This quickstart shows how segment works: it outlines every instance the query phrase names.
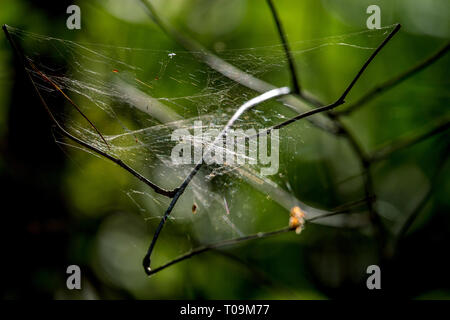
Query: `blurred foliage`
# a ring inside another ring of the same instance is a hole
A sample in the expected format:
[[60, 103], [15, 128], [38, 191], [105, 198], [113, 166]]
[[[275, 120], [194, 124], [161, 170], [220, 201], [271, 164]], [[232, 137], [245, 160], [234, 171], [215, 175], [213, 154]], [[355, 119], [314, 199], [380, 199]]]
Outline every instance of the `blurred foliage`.
[[[2, 298], [21, 298], [36, 295], [52, 298], [112, 298], [163, 299], [189, 298], [311, 299], [365, 294], [365, 266], [376, 263], [373, 240], [367, 230], [351, 230], [309, 225], [301, 236], [291, 234], [247, 243], [224, 251], [238, 258], [232, 259], [216, 252], [211, 252], [180, 263], [147, 280], [142, 269], [141, 260], [157, 220], [145, 221], [124, 191], [130, 188], [142, 189], [135, 179], [111, 163], [72, 148], [60, 150], [54, 141], [44, 113], [21, 72], [19, 63], [14, 64], [12, 50], [3, 36], [0, 45], [0, 169], [3, 188], [11, 188], [6, 199], [5, 228], [11, 228], [2, 244], [10, 247], [4, 259], [4, 271], [15, 276], [2, 289]], [[406, 238], [390, 277], [386, 277], [394, 291], [406, 297], [431, 298], [448, 298], [450, 290], [446, 246], [449, 242], [450, 210], [448, 168], [435, 181], [431, 181], [445, 141], [449, 133], [440, 135], [397, 153], [374, 167], [377, 207], [389, 225], [392, 219], [408, 216], [432, 184], [439, 184]], [[290, 42], [321, 38], [364, 30], [367, 4], [378, 4], [382, 9], [382, 26], [402, 22], [403, 29], [368, 69], [348, 98], [351, 102], [371, 88], [414, 65], [439, 48], [449, 37], [449, 2], [444, 0], [424, 1], [276, 0], [275, 3]], [[82, 8], [82, 30], [70, 31], [65, 28], [67, 1], [56, 4], [49, 1], [3, 0], [0, 4], [0, 22], [25, 30], [67, 39], [130, 47], [178, 50], [183, 49], [151, 22], [136, 0], [73, 1]], [[448, 56], [394, 89], [381, 95], [346, 119], [345, 123], [368, 152], [386, 143], [430, 124], [448, 114], [449, 99], [448, 80], [449, 60]], [[279, 39], [265, 0], [154, 0], [157, 10], [176, 27], [183, 30], [208, 48], [247, 48], [278, 44]], [[360, 179], [341, 184], [342, 171], [358, 165], [345, 142], [312, 128], [298, 141], [289, 140], [286, 147], [303, 149], [294, 159], [281, 159], [281, 163], [293, 174], [289, 181], [295, 195], [309, 203], [331, 208], [363, 196]], [[350, 81], [366, 56], [365, 52], [340, 47], [314, 51], [297, 62], [302, 85], [325, 101], [332, 101], [342, 92], [342, 84]], [[189, 227], [169, 223], [158, 246], [155, 266], [190, 249], [182, 242]], [[65, 268], [70, 264], [79, 264], [83, 271], [83, 291], [74, 293], [65, 289]], [[258, 217], [258, 211], [282, 210], [276, 206], [261, 208], [259, 198], [265, 196], [242, 185], [242, 193], [254, 195], [240, 210], [250, 217]], [[253, 218], [250, 230], [272, 230], [275, 220]], [[288, 70], [270, 77], [270, 83], [281, 86], [289, 82]], [[288, 136], [308, 124], [297, 123], [282, 134]], [[154, 68], [151, 61], [135, 61], [139, 65]], [[28, 110], [43, 114], [34, 120]], [[63, 226], [54, 235], [54, 224]], [[14, 254], [25, 249], [25, 256]]]

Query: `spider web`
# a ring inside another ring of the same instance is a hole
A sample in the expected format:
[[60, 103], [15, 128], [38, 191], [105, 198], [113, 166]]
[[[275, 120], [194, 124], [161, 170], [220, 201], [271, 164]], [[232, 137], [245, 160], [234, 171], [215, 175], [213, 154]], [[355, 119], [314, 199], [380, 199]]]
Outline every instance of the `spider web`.
[[[216, 129], [220, 131], [238, 108], [258, 93], [204, 63], [205, 53], [179, 50], [158, 50], [151, 48], [134, 48], [70, 41], [9, 28], [10, 33], [24, 48], [25, 55], [39, 70], [29, 70], [40, 91], [60, 123], [74, 136], [123, 161], [160, 186], [171, 190], [179, 185], [195, 165], [174, 165], [171, 159], [171, 151], [177, 143], [170, 138], [175, 129], [185, 129], [193, 133], [200, 120], [202, 129]], [[298, 204], [310, 218], [328, 212], [301, 201], [292, 190], [293, 172], [289, 172], [289, 164], [311, 151], [301, 142], [312, 126], [304, 121], [295, 125], [295, 130], [283, 130], [279, 132], [280, 154], [278, 173], [270, 176], [261, 174], [262, 164], [214, 164], [205, 166], [190, 184], [171, 215], [171, 223], [189, 226], [190, 248], [196, 243], [202, 244], [256, 232], [272, 230], [287, 225], [289, 210]], [[288, 83], [286, 55], [281, 45], [218, 50], [217, 56], [251, 76], [271, 83], [282, 75], [281, 85]], [[371, 53], [393, 27], [378, 29], [307, 41], [290, 43], [292, 54], [297, 61], [306, 58], [330, 47], [339, 47]], [[281, 122], [297, 114], [299, 110], [285, 101], [268, 101], [240, 117], [233, 129], [264, 129]], [[169, 200], [142, 184], [124, 191], [148, 223], [160, 218], [169, 205]], [[362, 224], [366, 219], [353, 215], [344, 215], [318, 220], [317, 223], [337, 226]], [[61, 103], [61, 92], [42, 77], [42, 73], [64, 92], [94, 124], [95, 128], [69, 103]], [[216, 148], [207, 137], [184, 137], [197, 145]], [[74, 147], [80, 147], [57, 135], [57, 142]], [[261, 221], [270, 221], [269, 225]]]

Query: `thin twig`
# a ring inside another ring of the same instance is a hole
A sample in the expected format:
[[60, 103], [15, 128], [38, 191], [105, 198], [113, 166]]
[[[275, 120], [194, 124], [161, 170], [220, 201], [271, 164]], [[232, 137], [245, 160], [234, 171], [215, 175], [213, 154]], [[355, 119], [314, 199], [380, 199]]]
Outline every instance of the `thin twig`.
[[115, 163], [130, 173], [144, 183], [150, 187], [156, 192], [160, 194], [171, 198], [175, 196], [176, 190], [169, 191], [161, 188], [152, 182], [135, 170], [119, 159], [76, 137], [69, 133], [59, 122], [55, 117], [48, 106], [37, 87], [36, 84], [26, 66], [29, 61], [25, 57], [8, 32], [7, 25], [3, 25], [2, 28], [14, 51], [21, 61], [23, 63], [24, 69], [34, 89], [51, 120], [56, 126], [58, 128], [62, 135], [84, 147]]
[[299, 80], [296, 71], [295, 62], [291, 53], [284, 29], [280, 19], [279, 18], [275, 7], [272, 0], [267, 0], [268, 5], [276, 25], [278, 33], [284, 49], [288, 63], [290, 71], [291, 78], [291, 82], [293, 87], [293, 93], [296, 94], [301, 95], [301, 89]]
[[450, 121], [448, 118], [444, 121], [440, 121], [438, 125], [436, 125], [424, 132], [418, 133], [413, 133], [413, 135], [407, 136], [397, 141], [392, 142], [385, 146], [372, 153], [369, 159], [373, 162], [382, 160], [386, 158], [391, 154], [399, 150], [404, 149], [411, 146], [421, 142], [433, 136], [446, 131], [450, 128]]
[[251, 240], [262, 238], [267, 238], [276, 235], [292, 231], [294, 230], [290, 228], [286, 227], [281, 229], [270, 232], [253, 234], [243, 237], [222, 241], [215, 243], [199, 247], [163, 265], [147, 272], [148, 275], [152, 275], [161, 271], [168, 267], [187, 259], [213, 249], [216, 249], [234, 245], [241, 242]]
[[384, 92], [389, 90], [406, 80], [428, 67], [437, 61], [445, 55], [448, 51], [450, 47], [450, 43], [448, 43], [437, 51], [416, 65], [402, 73], [390, 79], [374, 88], [368, 92], [352, 104], [351, 104], [343, 110], [339, 110], [333, 111], [337, 115], [347, 115], [355, 111], [368, 102]]
[[356, 83], [365, 70], [369, 65], [372, 61], [378, 54], [381, 50], [392, 38], [400, 29], [402, 25], [398, 24], [395, 27], [383, 41], [371, 55], [365, 63], [351, 83], [344, 92], [341, 97], [340, 100], [344, 100], [345, 98]]
[[[267, 238], [286, 233], [293, 231], [295, 231], [295, 228], [285, 227], [280, 229], [268, 232], [258, 232], [258, 233], [236, 238], [225, 240], [202, 246], [200, 246], [187, 253], [180, 256], [172, 260], [161, 266], [147, 272], [149, 276], [159, 272], [173, 265], [195, 256], [206, 252], [211, 250], [216, 249], [232, 246], [243, 242], [251, 240]], [[348, 210], [341, 210], [339, 211], [333, 212], [311, 218], [304, 221], [307, 222], [312, 222], [319, 219], [326, 218], [340, 214], [348, 213]]]
[[97, 133], [101, 138], [103, 142], [107, 145], [108, 149], [110, 147], [106, 140], [101, 133], [97, 128], [91, 121], [81, 110], [78, 106], [55, 82], [51, 80], [52, 79], [38, 69], [30, 59], [27, 59], [28, 63], [35, 72], [40, 75], [43, 79], [51, 84], [56, 90], [62, 94], [62, 95], [77, 111], [90, 125]]
[[[372, 195], [373, 196], [371, 196], [367, 198], [366, 197], [355, 201], [348, 202], [333, 208], [332, 211], [335, 212], [339, 212], [350, 209], [355, 208], [361, 205], [367, 204], [368, 201], [374, 202], [376, 199], [376, 197]], [[309, 221], [312, 221], [312, 219], [309, 219]]]

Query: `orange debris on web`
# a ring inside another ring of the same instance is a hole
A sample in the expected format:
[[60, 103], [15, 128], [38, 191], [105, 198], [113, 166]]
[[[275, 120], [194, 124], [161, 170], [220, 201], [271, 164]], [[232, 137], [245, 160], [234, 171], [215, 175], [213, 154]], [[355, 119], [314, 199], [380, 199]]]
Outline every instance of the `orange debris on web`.
[[296, 234], [300, 234], [304, 227], [305, 221], [305, 213], [297, 206], [296, 206], [291, 209], [290, 213], [289, 226], [290, 229], [295, 229]]

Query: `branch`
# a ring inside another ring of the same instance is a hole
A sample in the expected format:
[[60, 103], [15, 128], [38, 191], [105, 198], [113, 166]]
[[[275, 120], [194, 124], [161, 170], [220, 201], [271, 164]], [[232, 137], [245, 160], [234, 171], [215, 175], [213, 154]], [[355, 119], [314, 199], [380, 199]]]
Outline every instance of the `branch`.
[[[149, 275], [151, 274], [151, 270], [150, 266], [151, 262], [151, 255], [160, 233], [166, 221], [171, 213], [179, 198], [184, 192], [190, 182], [201, 168], [204, 162], [204, 157], [201, 159], [176, 191], [175, 196], [174, 196], [158, 226], [153, 237], [146, 255], [143, 260], [144, 271]], [[289, 88], [285, 87], [281, 88], [277, 88], [262, 94], [244, 103], [234, 114], [230, 119], [220, 134], [216, 137], [214, 141], [203, 154], [208, 154], [209, 150], [216, 145], [219, 140], [226, 136], [236, 120], [238, 120], [242, 114], [260, 104], [271, 99], [289, 94], [290, 92]]]
[[53, 81], [46, 75], [38, 69], [30, 59], [26, 59], [28, 63], [34, 71], [42, 77], [45, 81], [49, 82], [52, 87], [62, 94], [62, 95], [77, 111], [90, 125], [97, 133], [108, 148], [110, 148], [109, 144], [107, 142], [101, 133], [97, 128], [91, 121], [81, 110], [78, 106], [70, 97], [66, 95], [62, 89]]
[[433, 126], [433, 128], [419, 134], [415, 133], [411, 135], [382, 147], [376, 151], [370, 156], [370, 160], [373, 162], [382, 160], [386, 158], [391, 154], [397, 151], [411, 146], [421, 142], [431, 137], [446, 131], [450, 128], [450, 121], [448, 118], [444, 121], [440, 121], [438, 125]]
[[333, 112], [337, 115], [347, 115], [355, 111], [368, 102], [384, 92], [389, 90], [406, 80], [428, 67], [437, 61], [447, 53], [450, 47], [450, 43], [447, 44], [424, 60], [411, 68], [374, 88], [345, 109]]
[[[176, 258], [163, 265], [152, 270], [148, 270], [147, 275], [152, 275], [161, 271], [173, 265], [200, 254], [207, 252], [211, 250], [222, 248], [234, 245], [247, 241], [251, 240], [267, 238], [286, 233], [293, 231], [295, 231], [295, 228], [286, 227], [280, 229], [268, 232], [260, 232], [246, 236], [225, 240], [213, 243], [208, 245], [200, 246], [187, 253]], [[304, 220], [306, 223], [315, 221], [316, 220], [340, 214], [347, 213], [349, 210], [342, 210], [338, 211], [329, 213], [309, 219]]]
[[288, 227], [286, 227], [281, 229], [270, 232], [253, 234], [248, 236], [237, 238], [232, 239], [219, 242], [204, 246], [201, 246], [195, 249], [190, 252], [179, 257], [161, 266], [147, 272], [149, 276], [153, 274], [157, 273], [175, 264], [200, 254], [211, 250], [233, 245], [245, 241], [252, 240], [261, 238], [265, 238], [292, 231], [294, 230]]
[[[370, 63], [382, 49], [400, 29], [400, 24], [397, 24], [393, 31], [390, 33], [372, 54], [362, 67], [358, 73], [337, 101], [327, 106], [319, 107], [309, 112], [306, 112], [284, 122], [269, 129], [267, 133], [274, 129], [278, 129], [303, 118], [319, 112], [329, 111], [343, 104], [346, 97]], [[365, 193], [367, 200], [374, 193], [372, 179], [370, 171], [370, 163], [367, 156], [357, 142], [355, 138], [346, 128], [334, 113], [328, 112], [329, 118], [333, 120], [339, 129], [339, 133], [345, 137], [346, 137], [350, 145], [360, 160], [362, 167], [364, 170], [364, 185]], [[271, 9], [273, 17], [277, 25], [280, 38], [283, 44], [289, 63], [291, 75], [294, 81], [296, 75], [292, 57], [291, 57], [287, 41], [283, 31], [275, 9], [271, 0], [267, 0]], [[376, 226], [376, 234], [382, 247], [384, 242], [383, 227], [381, 221], [373, 206], [372, 202], [367, 202], [372, 223]], [[299, 92], [299, 95], [305, 100], [316, 105], [322, 104], [315, 99], [307, 98]]]
[[[364, 186], [366, 198], [368, 198], [374, 193], [374, 189], [370, 169], [370, 163], [367, 156], [357, 142], [355, 137], [350, 133], [334, 113], [328, 111], [327, 116], [334, 122], [338, 129], [337, 132], [346, 138], [357, 156], [359, 157], [361, 165], [364, 170]], [[400, 24], [397, 24], [393, 31], [384, 40], [372, 54], [363, 66], [339, 99], [335, 103], [315, 109], [311, 112], [306, 112], [286, 121], [267, 130], [267, 133], [274, 129], [277, 129], [315, 113], [331, 110], [343, 104], [346, 97], [367, 67], [380, 51], [400, 29]], [[289, 62], [291, 75], [294, 81], [296, 74], [293, 65], [293, 60], [290, 54], [289, 47], [275, 9], [271, 0], [268, 0], [273, 16], [278, 28], [279, 35], [284, 47]], [[372, 202], [367, 202], [369, 209], [370, 217], [373, 224], [375, 226], [376, 236], [379, 239], [380, 247], [384, 245], [383, 225], [378, 215], [373, 206]], [[306, 101], [315, 105], [322, 105], [316, 98], [308, 98], [299, 92], [300, 97]]]
[[[398, 24], [396, 26], [377, 48], [366, 61], [338, 99], [335, 102], [328, 105], [319, 107], [300, 114], [281, 123], [272, 127], [267, 129], [267, 133], [275, 129], [279, 129], [299, 120], [313, 115], [319, 113], [331, 110], [345, 103], [345, 99], [358, 80], [373, 60], [387, 43], [391, 40], [394, 35], [398, 32], [402, 25]], [[342, 125], [340, 125], [340, 129], [342, 130]]]
[[13, 40], [8, 31], [7, 25], [3, 25], [2, 28], [14, 51], [21, 61], [24, 67], [24, 69], [34, 89], [51, 120], [56, 126], [58, 128], [62, 135], [84, 147], [115, 163], [127, 171], [150, 187], [156, 192], [162, 195], [172, 198], [175, 194], [176, 190], [170, 191], [161, 188], [152, 182], [135, 170], [126, 164], [121, 160], [78, 138], [69, 133], [57, 120], [51, 111], [37, 87], [36, 84], [26, 66], [30, 61], [26, 59], [22, 52]]
[[291, 53], [287, 39], [281, 22], [279, 18], [275, 7], [272, 0], [267, 0], [268, 5], [276, 25], [278, 33], [282, 43], [286, 56], [290, 70], [291, 80], [293, 88], [293, 93], [301, 95], [301, 90], [299, 80], [296, 73], [295, 62]]
[[369, 65], [371, 62], [378, 54], [381, 50], [392, 38], [400, 29], [402, 25], [398, 24], [396, 26], [390, 33], [376, 49], [365, 63], [356, 76], [347, 88], [342, 95], [340, 99], [344, 100], [345, 98], [356, 83], [362, 74]]

